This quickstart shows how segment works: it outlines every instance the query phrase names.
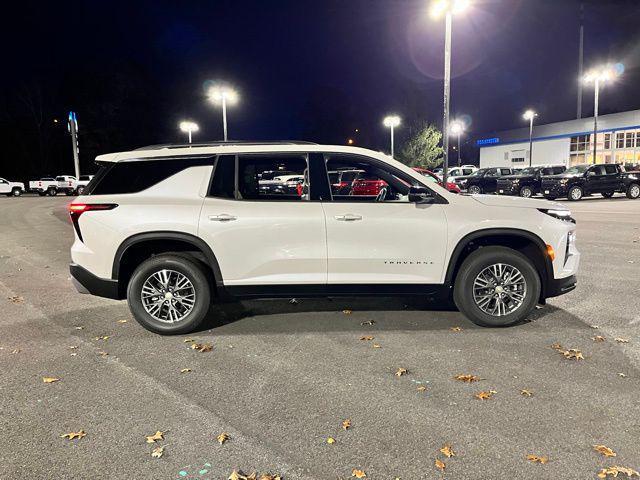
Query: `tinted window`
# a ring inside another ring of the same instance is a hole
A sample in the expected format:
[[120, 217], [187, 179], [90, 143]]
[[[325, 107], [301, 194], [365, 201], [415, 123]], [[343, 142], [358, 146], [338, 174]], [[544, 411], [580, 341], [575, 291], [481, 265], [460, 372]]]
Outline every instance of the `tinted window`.
[[606, 165], [604, 167], [607, 175], [608, 174], [615, 174], [617, 173], [617, 169], [615, 165]]
[[164, 180], [189, 167], [200, 165], [207, 165], [212, 163], [213, 158], [183, 158], [181, 159], [171, 159], [136, 161], [119, 162], [108, 164], [94, 177], [85, 191], [85, 195], [89, 194], [94, 195], [125, 194], [139, 192], [148, 188]]
[[604, 175], [604, 168], [601, 166], [594, 166], [589, 170], [589, 174], [592, 175]]
[[209, 191], [209, 196], [234, 199], [235, 183], [235, 155], [225, 155], [219, 157], [216, 163], [214, 172]]
[[293, 155], [271, 154], [267, 155], [252, 155], [238, 156], [238, 187], [237, 198], [247, 200], [301, 200], [308, 192], [308, 180], [302, 182], [290, 181], [286, 179], [278, 180], [277, 178], [296, 176], [308, 179], [308, 164], [306, 155], [297, 154]]

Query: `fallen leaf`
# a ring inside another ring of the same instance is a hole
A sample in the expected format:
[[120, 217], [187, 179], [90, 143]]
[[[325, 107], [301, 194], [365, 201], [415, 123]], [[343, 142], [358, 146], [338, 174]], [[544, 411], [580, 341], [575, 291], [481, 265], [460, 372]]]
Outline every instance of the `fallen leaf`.
[[99, 356], [103, 357], [103, 358], [108, 356], [109, 354], [107, 352], [103, 351], [99, 351], [98, 354]]
[[445, 444], [440, 450], [440, 452], [444, 454], [446, 457], [450, 458], [454, 456], [455, 456], [455, 452], [453, 450], [452, 446], [449, 444]]
[[350, 315], [352, 312], [353, 311], [349, 309], [345, 309], [344, 311], [343, 309], [343, 313], [346, 315]]
[[191, 338], [188, 338], [183, 340], [183, 343], [190, 343], [195, 342], [195, 340]]
[[19, 304], [24, 302], [24, 298], [21, 296], [10, 296], [12, 297], [8, 297], [8, 300], [12, 302], [12, 303]]
[[82, 326], [75, 326], [74, 328], [77, 330], [82, 330], [85, 328]]
[[342, 427], [344, 430], [348, 430], [352, 426], [351, 421], [350, 419], [346, 419], [342, 421]]
[[217, 436], [217, 440], [220, 445], [224, 444], [226, 441], [230, 439], [230, 436], [225, 432], [223, 432]]
[[357, 469], [353, 469], [352, 471], [352, 475], [350, 476], [357, 478], [364, 478], [367, 476], [365, 472], [362, 470]]
[[561, 353], [566, 359], [584, 360], [584, 357], [580, 350], [574, 349], [569, 349], [567, 350], [558, 352]]
[[615, 338], [614, 340], [619, 343], [629, 343], [629, 339], [618, 337], [619, 338]]
[[61, 438], [66, 438], [70, 440], [76, 439], [80, 439], [86, 436], [86, 433], [82, 430], [81, 430], [77, 432], [70, 432], [66, 434], [60, 435]]
[[436, 468], [437, 468], [443, 472], [444, 472], [445, 468], [446, 468], [446, 464], [440, 460], [439, 459], [435, 459], [435, 464]]
[[329, 444], [333, 444], [337, 441], [332, 437], [328, 437], [326, 441]]
[[627, 375], [621, 372], [617, 374], [619, 375], [617, 376], [623, 377], [621, 378], [626, 378], [627, 376]]
[[374, 343], [372, 346], [372, 347], [377, 349], [382, 348], [380, 344]]
[[551, 345], [550, 344], [550, 348], [557, 350], [563, 350], [563, 346], [559, 343], [555, 343]]
[[489, 390], [491, 391], [480, 391], [473, 396], [480, 400], [485, 400], [489, 399], [497, 392], [493, 390]]
[[368, 320], [360, 323], [361, 326], [372, 325], [376, 324], [374, 320]]
[[417, 389], [417, 391], [422, 392], [426, 391], [426, 386], [418, 386]]
[[599, 342], [603, 342], [607, 339], [604, 336], [599, 335], [592, 337], [592, 339], [593, 341], [598, 343]]
[[263, 474], [257, 479], [260, 480], [282, 480], [281, 476], [279, 475]]
[[523, 389], [519, 392], [524, 396], [529, 397], [533, 396], [533, 392], [530, 391], [525, 389]]
[[120, 319], [122, 320], [118, 320], [117, 323], [122, 324], [124, 324], [128, 322], [128, 320], [126, 319]]
[[299, 301], [295, 298], [291, 298], [293, 299], [290, 299], [289, 303], [294, 305], [299, 303]]
[[597, 325], [590, 325], [590, 328], [595, 329], [599, 329], [599, 326]]
[[74, 345], [67, 347], [72, 350], [75, 350], [79, 348], [77, 345]]
[[594, 450], [600, 453], [606, 457], [614, 457], [617, 455], [616, 454], [613, 450], [608, 447], [604, 445], [593, 445]]
[[408, 370], [404, 368], [398, 368], [394, 375], [398, 377], [408, 374]]
[[199, 344], [201, 343], [194, 343], [189, 347], [192, 349], [201, 352], [208, 352], [212, 351], [212, 345], [207, 343]]
[[363, 336], [359, 339], [362, 341], [370, 341], [374, 339], [374, 337], [372, 336]]
[[617, 466], [610, 467], [601, 469], [597, 476], [600, 478], [606, 478], [607, 476], [616, 477], [620, 474], [624, 474], [628, 477], [636, 476], [640, 477], [640, 473], [637, 471], [630, 468], [623, 467]]
[[164, 440], [164, 434], [165, 432], [160, 431], [156, 431], [156, 433], [155, 434], [146, 436], [146, 443], [154, 443], [157, 441]]
[[534, 463], [546, 464], [548, 461], [548, 457], [533, 455], [534, 454], [530, 454], [526, 456], [526, 459], [531, 462]]
[[164, 453], [164, 448], [165, 450], [166, 446], [159, 446], [155, 448], [154, 448], [151, 453], [151, 457], [156, 458], [160, 458], [162, 457]]
[[48, 384], [60, 381], [60, 379], [55, 377], [43, 377], [43, 382], [47, 384]]
[[105, 336], [98, 336], [93, 339], [96, 340], [100, 340], [105, 341], [109, 339], [111, 337], [107, 335]]
[[480, 380], [477, 376], [469, 374], [459, 374], [454, 377], [456, 380], [464, 382], [469, 383], [475, 382]]
[[462, 328], [458, 326], [454, 326], [456, 327], [451, 327], [450, 330], [454, 332], [458, 332], [462, 331]]
[[238, 471], [234, 470], [229, 477], [228, 480], [248, 480], [248, 478], [242, 471]]
[[11, 351], [11, 353], [12, 355], [17, 354], [21, 352], [21, 349], [17, 348]]
[[180, 370], [180, 373], [188, 373], [192, 371], [192, 369], [188, 368], [184, 368]]
[[70, 356], [73, 357], [77, 356], [77, 353], [73, 352], [75, 353], [71, 353]]

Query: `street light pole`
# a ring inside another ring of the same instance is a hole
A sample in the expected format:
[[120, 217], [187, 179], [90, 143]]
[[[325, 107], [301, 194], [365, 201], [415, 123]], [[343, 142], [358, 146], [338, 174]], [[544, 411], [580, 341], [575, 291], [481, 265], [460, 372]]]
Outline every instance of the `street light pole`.
[[446, 13], [445, 24], [446, 24], [445, 31], [444, 79], [443, 118], [443, 151], [444, 155], [443, 170], [443, 177], [442, 179], [443, 185], [447, 185], [448, 170], [449, 162], [449, 120], [450, 98], [450, 79], [451, 57], [451, 44], [452, 14], [449, 8]]
[[593, 139], [593, 155], [592, 160], [595, 165], [597, 158], [597, 144], [598, 122], [599, 98], [599, 91], [601, 84], [614, 80], [618, 76], [622, 74], [624, 67], [621, 63], [614, 66], [608, 65], [599, 68], [588, 73], [582, 80], [586, 83], [594, 82], [594, 116]]
[[399, 116], [395, 115], [391, 115], [384, 118], [383, 123], [386, 127], [390, 128], [390, 145], [391, 157], [394, 158], [394, 128], [400, 125], [401, 120]]
[[532, 144], [533, 124], [534, 120], [538, 115], [535, 111], [531, 110], [527, 110], [523, 115], [524, 119], [529, 121], [529, 166], [532, 167]]
[[394, 127], [393, 124], [390, 128], [390, 144], [391, 156], [393, 159], [394, 155]]
[[216, 105], [220, 104], [222, 109], [223, 131], [223, 135], [224, 141], [228, 141], [227, 109], [227, 105], [232, 105], [236, 103], [238, 99], [238, 93], [230, 87], [226, 85], [220, 85], [209, 88], [208, 92], [209, 100]]
[[181, 131], [187, 133], [188, 137], [188, 142], [190, 146], [192, 142], [192, 132], [196, 132], [199, 130], [199, 126], [194, 122], [188, 121], [184, 121], [180, 122], [179, 127]]
[[226, 101], [226, 92], [222, 92], [222, 103], [223, 125], [223, 129], [224, 141], [228, 141], [227, 126], [227, 122]]
[[594, 121], [593, 140], [594, 144], [593, 145], [593, 163], [596, 163], [597, 139], [597, 131], [598, 127], [597, 123], [598, 119], [599, 90], [599, 84], [600, 80], [596, 76], [594, 83]]
[[464, 131], [464, 126], [463, 122], [459, 121], [453, 121], [449, 127], [449, 131], [451, 135], [455, 135], [457, 138], [457, 145], [458, 153], [457, 158], [457, 166], [460, 167], [461, 165], [461, 136]]

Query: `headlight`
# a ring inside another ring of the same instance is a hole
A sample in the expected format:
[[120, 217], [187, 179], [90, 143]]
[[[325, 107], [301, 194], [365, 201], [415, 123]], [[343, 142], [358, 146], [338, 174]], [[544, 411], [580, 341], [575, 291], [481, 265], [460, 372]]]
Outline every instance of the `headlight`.
[[569, 222], [576, 223], [575, 219], [571, 217], [571, 213], [569, 210], [549, 209], [537, 209], [541, 212], [560, 220]]
[[517, 184], [521, 181], [518, 179], [513, 179], [512, 182], [513, 184]]

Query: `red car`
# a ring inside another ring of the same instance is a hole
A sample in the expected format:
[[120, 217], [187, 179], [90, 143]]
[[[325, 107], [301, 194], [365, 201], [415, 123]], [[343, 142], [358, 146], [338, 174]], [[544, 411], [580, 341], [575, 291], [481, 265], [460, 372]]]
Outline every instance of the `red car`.
[[[436, 183], [441, 186], [443, 186], [441, 181], [435, 174], [428, 170], [418, 167], [413, 167], [413, 170], [417, 172], [426, 177], [427, 181], [431, 182]], [[447, 190], [453, 193], [460, 193], [461, 189], [453, 182], [447, 182], [446, 186]]]

